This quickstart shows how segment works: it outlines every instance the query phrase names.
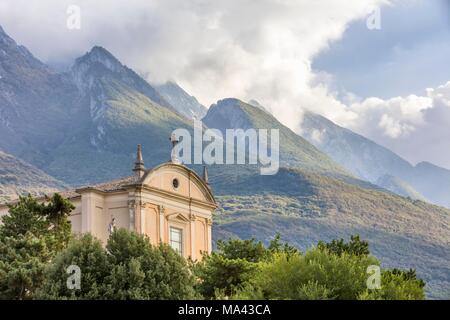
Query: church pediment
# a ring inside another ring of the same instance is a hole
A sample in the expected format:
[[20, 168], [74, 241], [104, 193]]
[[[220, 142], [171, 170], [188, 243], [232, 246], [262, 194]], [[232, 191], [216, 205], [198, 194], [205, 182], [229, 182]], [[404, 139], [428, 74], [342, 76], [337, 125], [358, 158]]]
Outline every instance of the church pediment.
[[208, 202], [215, 205], [215, 200], [208, 186], [196, 173], [183, 165], [171, 163], [166, 163], [149, 171], [142, 177], [141, 182], [142, 184], [162, 190], [188, 198], [196, 199], [204, 202]]
[[168, 216], [167, 217], [168, 220], [175, 221], [177, 220], [181, 222], [189, 222], [189, 219], [184, 215], [180, 213], [174, 213]]

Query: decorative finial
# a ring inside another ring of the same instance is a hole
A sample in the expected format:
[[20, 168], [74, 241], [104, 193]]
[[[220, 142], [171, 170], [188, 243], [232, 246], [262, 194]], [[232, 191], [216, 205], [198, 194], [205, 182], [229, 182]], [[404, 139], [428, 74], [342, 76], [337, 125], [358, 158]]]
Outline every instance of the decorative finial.
[[171, 137], [168, 139], [170, 140], [172, 144], [171, 157], [171, 161], [172, 163], [181, 164], [181, 162], [177, 157], [175, 151], [175, 147], [178, 143], [179, 141], [175, 134], [176, 133], [172, 133]]
[[144, 161], [143, 161], [141, 144], [138, 144], [137, 147], [137, 153], [136, 157], [135, 166], [133, 170], [138, 178], [142, 178], [145, 172]]
[[203, 178], [202, 176], [204, 183], [205, 181], [205, 184], [209, 185], [208, 173], [206, 165], [204, 165], [203, 168]]

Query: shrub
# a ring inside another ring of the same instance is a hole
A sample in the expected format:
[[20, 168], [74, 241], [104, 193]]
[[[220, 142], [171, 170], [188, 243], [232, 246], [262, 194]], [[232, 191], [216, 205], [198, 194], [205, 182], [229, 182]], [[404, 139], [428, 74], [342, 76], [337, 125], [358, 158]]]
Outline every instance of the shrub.
[[[194, 289], [194, 280], [189, 271], [186, 261], [171, 248], [166, 245], [152, 246], [147, 237], [124, 229], [119, 229], [110, 236], [106, 248], [103, 248], [100, 242], [89, 235], [85, 235], [71, 243], [68, 248], [59, 254], [49, 269], [45, 284], [39, 293], [39, 297], [45, 299], [191, 299], [196, 297]], [[66, 282], [68, 277], [66, 270], [71, 265], [77, 265], [81, 271], [81, 288], [72, 290], [67, 288]]]

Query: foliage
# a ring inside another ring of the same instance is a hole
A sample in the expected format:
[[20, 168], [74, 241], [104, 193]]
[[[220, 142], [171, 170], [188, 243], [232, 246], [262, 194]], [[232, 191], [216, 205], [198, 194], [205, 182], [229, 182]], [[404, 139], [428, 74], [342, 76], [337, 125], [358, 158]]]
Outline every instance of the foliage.
[[258, 266], [259, 262], [264, 261], [271, 258], [274, 253], [279, 252], [284, 252], [287, 254], [293, 254], [297, 249], [281, 242], [279, 234], [270, 243], [267, 249], [262, 242], [258, 242], [254, 239], [247, 240], [233, 239], [226, 241], [219, 240], [217, 243], [218, 250], [209, 255], [204, 255], [202, 260], [193, 266], [194, 274], [200, 279], [197, 285], [198, 292], [204, 297], [209, 299], [220, 296], [226, 297], [233, 294], [251, 279]]
[[298, 299], [302, 300], [335, 299], [422, 299], [424, 295], [424, 282], [417, 278], [414, 270], [405, 271], [399, 270], [382, 270], [381, 290], [367, 290], [368, 271], [368, 266], [379, 265], [379, 261], [369, 253], [367, 241], [361, 240], [359, 236], [352, 236], [349, 242], [342, 240], [334, 240], [328, 243], [320, 242], [318, 246], [303, 253], [286, 243], [281, 243], [279, 234], [267, 247], [253, 239], [249, 240], [237, 240], [221, 241], [217, 251], [208, 256], [194, 266], [194, 272], [199, 280], [197, 287], [198, 291], [206, 298], [261, 299]]
[[[58, 254], [51, 265], [46, 269], [46, 277], [42, 288], [38, 291], [37, 296], [40, 299], [98, 299], [103, 296], [104, 292], [103, 284], [110, 270], [110, 266], [106, 252], [103, 247], [101, 242], [89, 234], [84, 234], [83, 236], [70, 242], [67, 248]], [[79, 290], [72, 290], [68, 289], [67, 282], [68, 277], [67, 268], [72, 265], [77, 265], [81, 271], [81, 281]]]
[[417, 278], [414, 270], [410, 270], [404, 271], [396, 269], [386, 270], [382, 272], [381, 283], [381, 289], [367, 290], [360, 294], [359, 299], [364, 300], [421, 300], [425, 299], [424, 290], [425, 284], [423, 280]]
[[[259, 267], [259, 271], [256, 275], [250, 282], [253, 288], [258, 288], [262, 295], [260, 298], [269, 299], [356, 299], [361, 292], [366, 288], [366, 281], [367, 277], [366, 270], [369, 265], [378, 264], [378, 261], [373, 257], [368, 256], [364, 257], [359, 257], [345, 253], [339, 256], [317, 248], [313, 248], [303, 255], [299, 254], [291, 255], [289, 258], [285, 253], [277, 254], [273, 260], [262, 263]], [[256, 298], [250, 295], [248, 298]]]
[[107, 245], [111, 267], [111, 271], [106, 280], [106, 297], [110, 299], [189, 299], [195, 297], [195, 293], [193, 288], [194, 280], [188, 268], [186, 261], [170, 247], [166, 244], [162, 244], [158, 246], [152, 246], [149, 241], [148, 237], [131, 232], [123, 229], [120, 229], [111, 235]]
[[[45, 283], [38, 297], [46, 299], [188, 299], [195, 298], [194, 281], [190, 273], [185, 260], [167, 245], [152, 246], [146, 236], [140, 235], [120, 228], [111, 235], [104, 250], [100, 242], [89, 235], [85, 235], [79, 239], [73, 241], [66, 250], [62, 251], [56, 258], [54, 263], [49, 269]], [[66, 282], [68, 277], [66, 270], [71, 265], [79, 265], [81, 272], [81, 289], [67, 289]]]
[[48, 247], [46, 241], [43, 237], [36, 237], [30, 231], [25, 234], [20, 234], [15, 237], [3, 236], [0, 241], [0, 299], [28, 299], [32, 298], [35, 291], [41, 284], [44, 278], [44, 272], [46, 264], [50, 259], [52, 255], [52, 251]]
[[236, 259], [228, 259], [219, 253], [214, 252], [209, 256], [204, 256], [202, 261], [194, 266], [194, 273], [199, 279], [199, 281], [196, 288], [203, 297], [209, 299], [216, 297], [216, 293], [219, 292], [223, 296], [230, 296], [244, 283], [251, 279], [252, 274], [257, 270], [257, 264], [240, 258]]
[[70, 202], [56, 193], [52, 198], [47, 199], [47, 203], [40, 203], [30, 196], [20, 198], [17, 204], [10, 206], [9, 214], [2, 217], [3, 223], [0, 227], [0, 299], [27, 299], [32, 298], [36, 290], [41, 285], [44, 278], [44, 269], [58, 251], [66, 247], [71, 237], [71, 226], [68, 217], [74, 207]]
[[340, 256], [345, 253], [352, 255], [361, 256], [366, 256], [370, 254], [369, 250], [369, 246], [368, 242], [360, 239], [359, 235], [352, 235], [349, 242], [347, 244], [342, 238], [338, 240], [333, 240], [328, 243], [321, 241], [318, 244], [318, 248], [323, 250], [324, 249], [328, 250], [331, 253]]
[[247, 240], [235, 239], [231, 239], [227, 241], [219, 240], [218, 239], [217, 244], [218, 252], [226, 259], [241, 259], [245, 260], [249, 262], [257, 262], [265, 258], [267, 254], [267, 250], [262, 242], [258, 242], [254, 239]]
[[282, 243], [280, 234], [277, 234], [273, 240], [269, 243], [268, 249], [271, 254], [278, 253], [284, 253], [289, 257], [290, 255], [294, 255], [300, 253], [300, 251], [295, 247], [291, 245], [287, 242], [283, 242]]

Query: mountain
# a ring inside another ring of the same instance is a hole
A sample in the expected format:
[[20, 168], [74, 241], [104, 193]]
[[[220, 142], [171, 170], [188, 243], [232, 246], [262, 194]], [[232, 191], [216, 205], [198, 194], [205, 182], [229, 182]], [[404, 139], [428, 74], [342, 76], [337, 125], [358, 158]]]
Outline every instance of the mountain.
[[450, 207], [450, 170], [445, 169], [428, 162], [420, 162], [415, 166], [413, 171], [409, 172], [409, 174], [402, 177], [402, 178], [413, 186], [428, 199], [434, 203]]
[[48, 193], [52, 193], [56, 191], [66, 189], [67, 185], [51, 177], [35, 167], [6, 153], [0, 151], [0, 204], [4, 202], [15, 200], [20, 195], [28, 193], [35, 196], [40, 196]]
[[169, 81], [164, 84], [158, 85], [157, 84], [156, 88], [163, 97], [181, 114], [190, 119], [194, 118], [200, 120], [205, 116], [207, 112], [207, 108], [198, 102], [198, 101], [195, 97], [190, 95], [185, 91], [179, 85], [174, 82]]
[[68, 78], [63, 75], [56, 73], [37, 59], [24, 47], [19, 45], [0, 28], [0, 137], [9, 137], [0, 139], [0, 149], [24, 159], [29, 162], [41, 165], [46, 162], [46, 154], [50, 152], [63, 140], [67, 128], [71, 126], [71, 118], [77, 118], [76, 112], [72, 112], [72, 102], [75, 98], [75, 88]]
[[403, 173], [412, 169], [412, 166], [406, 161], [388, 149], [383, 147], [368, 139], [345, 128], [339, 126], [322, 116], [311, 112], [304, 112], [303, 121], [301, 127], [301, 135], [321, 150], [329, 155], [336, 161], [361, 178], [375, 183], [379, 178], [387, 173], [397, 175], [393, 173]]
[[402, 196], [407, 197], [418, 200], [427, 201], [423, 196], [410, 185], [402, 180], [398, 178], [387, 174], [382, 176], [377, 180], [376, 184], [390, 191]]
[[[391, 151], [360, 135], [339, 126], [322, 116], [306, 111], [301, 128], [301, 135], [306, 139], [328, 155], [335, 161], [357, 176], [386, 188], [386, 176], [391, 177], [390, 180], [402, 181], [401, 184], [411, 191], [419, 198], [426, 199], [434, 203], [450, 207], [450, 170], [445, 169], [425, 162], [420, 163], [414, 166]], [[398, 186], [394, 188], [399, 194], [413, 196], [403, 189]]]
[[84, 184], [111, 179], [121, 176], [128, 175], [137, 143], [142, 143], [144, 155], [147, 160], [147, 165], [154, 165], [168, 160], [170, 147], [168, 138], [173, 130], [177, 128], [190, 127], [191, 123], [177, 112], [173, 108], [151, 85], [146, 82], [133, 71], [122, 64], [107, 51], [99, 47], [95, 47], [76, 61], [69, 74], [78, 88], [78, 108], [84, 112], [79, 118], [83, 121], [76, 129], [71, 131], [71, 136], [54, 149], [52, 161], [45, 167], [45, 171], [62, 180], [75, 184]]
[[270, 113], [267, 109], [256, 100], [254, 99], [252, 99], [247, 102], [248, 104], [258, 108], [262, 110], [267, 113]]
[[60, 180], [72, 185], [78, 185], [101, 181], [128, 174], [137, 143], [142, 143], [149, 166], [169, 159], [170, 146], [167, 140], [174, 128], [191, 127], [190, 121], [178, 113], [155, 89], [132, 70], [119, 62], [113, 55], [103, 48], [95, 47], [84, 55], [76, 60], [70, 71], [63, 73], [56, 73], [33, 56], [29, 51], [16, 43], [2, 31], [0, 35], [0, 68], [2, 77], [0, 81], [0, 135], [9, 138], [0, 140], [0, 148], [36, 166], [40, 169]]
[[280, 144], [279, 148], [280, 156], [280, 164], [283, 166], [290, 166], [323, 173], [350, 177], [350, 174], [311, 144], [280, 123], [275, 117], [259, 108], [236, 99], [232, 98], [228, 98], [219, 101], [210, 107], [207, 114], [203, 119], [203, 123], [208, 127], [220, 130], [224, 136], [226, 129], [273, 129], [279, 129], [279, 138]]
[[[387, 266], [415, 267], [428, 283], [427, 291], [431, 297], [443, 297], [450, 288], [450, 269], [447, 263], [450, 259], [450, 211], [421, 201], [401, 197], [354, 176], [323, 152], [281, 124], [270, 114], [258, 107], [233, 98], [222, 100], [211, 106], [203, 120], [205, 125], [223, 131], [228, 128], [243, 128], [279, 129], [281, 168], [275, 176], [261, 176], [257, 166], [249, 165], [210, 165], [210, 184], [221, 206], [214, 218], [213, 233], [215, 239], [233, 237], [252, 237], [267, 241], [278, 232], [283, 238], [303, 248], [323, 240], [359, 233], [370, 241], [373, 250]], [[70, 185], [88, 184], [129, 175], [134, 159], [136, 144], [142, 143], [146, 168], [169, 160], [170, 154], [169, 136], [175, 128], [192, 129], [192, 121], [180, 113], [161, 92], [123, 64], [104, 48], [95, 47], [77, 60], [68, 72], [57, 73], [37, 60], [28, 52], [4, 36], [0, 46], [2, 78], [0, 82], [0, 131], [0, 148]], [[424, 176], [437, 169], [426, 164], [418, 166]], [[10, 165], [4, 164], [0, 170], [4, 170]], [[395, 176], [411, 185], [410, 181]]]
[[97, 80], [100, 79], [106, 81], [119, 81], [125, 85], [141, 93], [157, 104], [169, 108], [173, 107], [162, 97], [158, 91], [131, 69], [126, 66], [121, 64], [112, 54], [102, 47], [98, 46], [94, 46], [88, 53], [77, 59], [71, 71], [71, 75], [75, 82], [81, 94], [85, 94], [97, 89], [98, 84]]

